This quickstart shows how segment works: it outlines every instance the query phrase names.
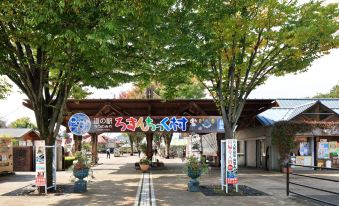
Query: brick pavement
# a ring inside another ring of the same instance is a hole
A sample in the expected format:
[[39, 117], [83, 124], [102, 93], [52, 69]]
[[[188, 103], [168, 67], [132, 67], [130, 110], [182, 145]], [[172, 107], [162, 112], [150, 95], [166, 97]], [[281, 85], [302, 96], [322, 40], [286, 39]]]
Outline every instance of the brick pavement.
[[[165, 206], [174, 205], [172, 206], [209, 205], [268, 205], [312, 205], [311, 203], [291, 197], [286, 197], [285, 192], [284, 176], [280, 173], [251, 170], [244, 171], [240, 176], [240, 184], [244, 184], [269, 194], [269, 196], [243, 197], [206, 197], [201, 192], [193, 193], [187, 192], [187, 185], [188, 177], [183, 172], [183, 164], [181, 159], [160, 159], [165, 162], [166, 170], [153, 170], [149, 182], [153, 181], [153, 185], [154, 189], [153, 196], [155, 200], [152, 205]], [[102, 206], [107, 205], [134, 205], [138, 196], [138, 187], [140, 182], [141, 172], [134, 169], [134, 162], [138, 161], [138, 157], [125, 155], [121, 157], [111, 157], [111, 159], [106, 159], [104, 153], [99, 157], [102, 164], [93, 168], [95, 179], [88, 183], [88, 192], [81, 194], [70, 193], [57, 196], [50, 194], [46, 196], [18, 196], [14, 197], [0, 196], [0, 205], [12, 206], [27, 205], [31, 206], [38, 205], [98, 205]], [[0, 195], [18, 188], [28, 185], [34, 181], [34, 173], [18, 173], [14, 176], [0, 177]], [[205, 174], [201, 179], [201, 184], [219, 184], [219, 169], [213, 169], [209, 174]], [[57, 172], [57, 180], [58, 184], [72, 184], [70, 181], [71, 171]], [[153, 191], [142, 191], [148, 194]], [[144, 187], [149, 189], [151, 187]]]

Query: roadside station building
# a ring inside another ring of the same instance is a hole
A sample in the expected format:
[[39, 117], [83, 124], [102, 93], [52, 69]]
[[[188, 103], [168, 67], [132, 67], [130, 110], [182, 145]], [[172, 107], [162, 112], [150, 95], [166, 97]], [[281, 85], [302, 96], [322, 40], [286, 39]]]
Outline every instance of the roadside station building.
[[246, 128], [237, 131], [236, 136], [240, 143], [241, 147], [241, 151], [244, 155], [239, 157], [241, 166], [261, 168], [269, 170], [280, 170], [279, 159], [279, 153], [276, 145], [272, 145], [272, 138], [271, 134], [274, 126], [277, 122], [284, 121], [289, 121], [294, 122], [330, 124], [332, 126], [325, 128], [313, 127], [312, 130], [295, 134], [296, 148], [291, 152], [292, 160], [295, 164], [313, 166], [321, 166], [326, 167], [339, 168], [339, 99], [276, 99], [278, 106], [267, 110], [257, 115], [253, 124]]

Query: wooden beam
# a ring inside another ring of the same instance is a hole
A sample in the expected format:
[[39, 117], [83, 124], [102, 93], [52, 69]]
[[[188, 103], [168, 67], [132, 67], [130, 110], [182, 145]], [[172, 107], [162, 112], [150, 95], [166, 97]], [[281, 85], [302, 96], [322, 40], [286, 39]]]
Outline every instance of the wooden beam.
[[191, 106], [197, 110], [199, 112], [196, 114], [200, 115], [207, 116], [206, 112], [194, 102], [190, 102], [190, 106]]
[[113, 103], [110, 104], [110, 105], [112, 108], [113, 109], [121, 115], [132, 116], [127, 112], [125, 111], [121, 108]]

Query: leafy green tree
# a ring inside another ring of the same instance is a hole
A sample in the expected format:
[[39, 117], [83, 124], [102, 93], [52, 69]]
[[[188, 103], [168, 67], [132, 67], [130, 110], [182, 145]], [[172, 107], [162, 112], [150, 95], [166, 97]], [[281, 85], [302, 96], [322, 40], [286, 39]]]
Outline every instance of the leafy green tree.
[[339, 24], [338, 19], [338, 4], [332, 4], [324, 5], [320, 2], [314, 1], [300, 5], [297, 1], [291, 1], [265, 0], [261, 1], [253, 0], [230, 0], [200, 1], [190, 0], [188, 1], [178, 1], [169, 13], [169, 20], [166, 24], [168, 29], [167, 33], [173, 37], [168, 43], [162, 42], [167, 50], [170, 63], [168, 67], [168, 71], [174, 68], [193, 74], [205, 85], [219, 107], [224, 121], [225, 133], [225, 138], [235, 138], [233, 133], [238, 122], [248, 96], [257, 86], [262, 84], [270, 75], [281, 75], [306, 71], [314, 60], [328, 53], [330, 49], [337, 48], [339, 44], [337, 32]]
[[135, 145], [138, 151], [140, 150], [140, 144], [143, 139], [145, 136], [145, 134], [141, 132], [130, 132], [128, 133], [123, 133], [126, 134], [129, 138], [129, 139], [131, 147], [131, 156], [133, 156], [134, 152], [134, 143], [137, 145]]
[[5, 99], [11, 91], [12, 85], [11, 85], [7, 82], [5, 78], [1, 77], [0, 78], [0, 99]]
[[[169, 99], [199, 99], [205, 97], [204, 88], [203, 84], [199, 83], [197, 79], [193, 78], [189, 78], [185, 77], [186, 82], [183, 82], [179, 84], [173, 84], [173, 82], [163, 79], [156, 79], [162, 82], [154, 82], [156, 81], [151, 82], [147, 81], [139, 82], [139, 86], [134, 87], [132, 90], [124, 92], [120, 94], [120, 98], [125, 99], [146, 99], [146, 90], [150, 90], [152, 98], [162, 99], [160, 98]], [[173, 132], [161, 132], [155, 133], [153, 135], [154, 140], [160, 142], [163, 137], [166, 147], [166, 157], [169, 158], [170, 146], [171, 141], [173, 136]], [[131, 133], [127, 133], [130, 138], [131, 146], [133, 149], [133, 138], [136, 139], [135, 134]]]
[[313, 97], [316, 98], [339, 98], [339, 85], [336, 85], [332, 87], [329, 93], [319, 93], [315, 96]]
[[74, 85], [71, 90], [70, 93], [70, 98], [76, 99], [78, 100], [83, 99], [92, 94], [93, 94], [88, 88], [80, 86], [81, 85]]
[[16, 120], [9, 124], [11, 125], [8, 125], [12, 128], [28, 128], [37, 129], [37, 126], [31, 121], [29, 117], [24, 117], [20, 118]]
[[[142, 71], [146, 59], [140, 48], [149, 41], [143, 37], [143, 26], [155, 21], [147, 15], [155, 15], [155, 13], [148, 13], [143, 10], [150, 10], [150, 5], [144, 5], [138, 1], [102, 1], [98, 0], [80, 1], [40, 1], [36, 0], [28, 1], [13, 0], [13, 1], [0, 1], [0, 74], [5, 75], [16, 84], [30, 100], [25, 104], [33, 109], [41, 137], [46, 140], [46, 145], [53, 145], [63, 118], [63, 110], [67, 99], [76, 86], [90, 86], [104, 88], [128, 81], [131, 75], [138, 75], [138, 70]], [[47, 166], [48, 184], [51, 184], [51, 174], [50, 154], [47, 154]]]

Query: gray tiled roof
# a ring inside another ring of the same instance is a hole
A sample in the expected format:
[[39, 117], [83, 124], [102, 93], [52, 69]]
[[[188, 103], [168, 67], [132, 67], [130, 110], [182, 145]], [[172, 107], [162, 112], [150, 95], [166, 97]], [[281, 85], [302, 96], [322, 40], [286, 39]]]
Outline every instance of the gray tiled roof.
[[272, 125], [276, 122], [281, 121], [288, 121], [300, 114], [319, 102], [333, 111], [339, 115], [339, 99], [277, 99], [277, 104], [278, 102], [279, 107], [272, 108], [263, 112], [258, 115], [257, 114], [257, 118], [263, 125], [267, 126]]
[[10, 137], [19, 138], [32, 131], [34, 131], [33, 129], [29, 128], [0, 128], [0, 137]]
[[324, 105], [327, 107], [332, 109], [335, 108], [339, 109], [339, 98], [310, 98], [306, 99], [278, 99], [276, 100], [280, 108], [293, 108], [310, 103], [315, 101], [319, 101]]

